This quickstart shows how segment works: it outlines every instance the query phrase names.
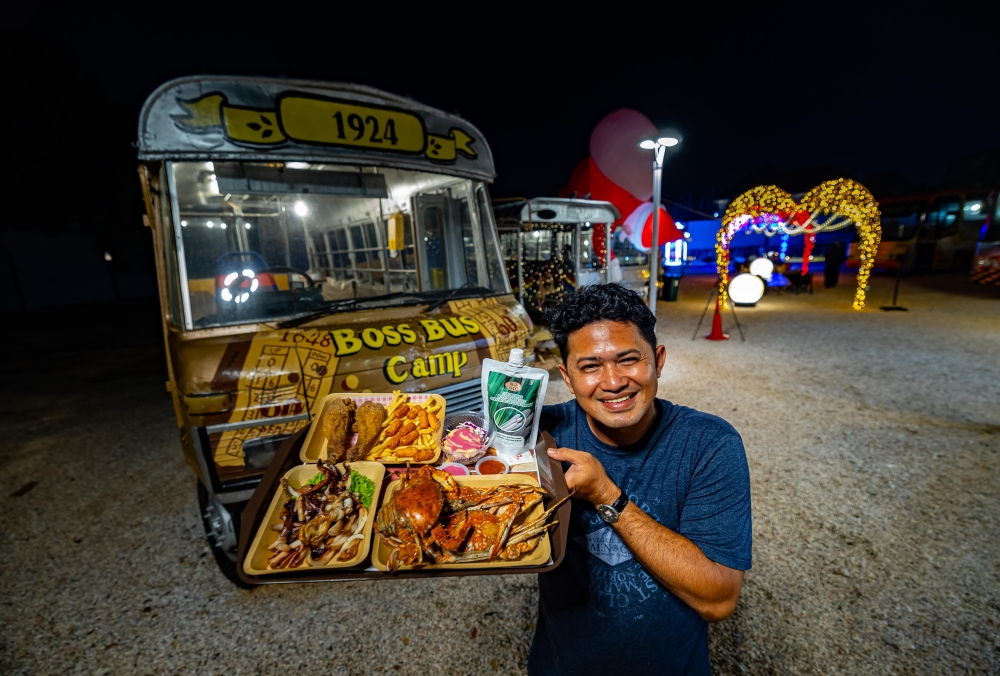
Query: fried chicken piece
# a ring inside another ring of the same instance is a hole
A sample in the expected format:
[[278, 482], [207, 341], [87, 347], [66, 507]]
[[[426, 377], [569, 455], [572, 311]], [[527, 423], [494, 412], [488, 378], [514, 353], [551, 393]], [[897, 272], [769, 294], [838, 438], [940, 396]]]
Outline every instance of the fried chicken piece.
[[333, 399], [322, 413], [320, 430], [328, 442], [327, 451], [328, 462], [337, 463], [343, 461], [346, 453], [345, 449], [348, 438], [355, 406], [351, 399]]
[[355, 416], [355, 425], [358, 436], [356, 444], [348, 452], [348, 461], [363, 459], [377, 442], [382, 430], [382, 424], [387, 416], [386, 408], [381, 404], [373, 402], [365, 402], [358, 407]]

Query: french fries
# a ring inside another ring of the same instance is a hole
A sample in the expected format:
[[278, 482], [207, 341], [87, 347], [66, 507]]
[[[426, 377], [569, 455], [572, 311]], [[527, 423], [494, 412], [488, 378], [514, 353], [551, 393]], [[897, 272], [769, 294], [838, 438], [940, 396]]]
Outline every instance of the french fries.
[[367, 455], [366, 459], [387, 462], [409, 461], [426, 462], [437, 456], [440, 448], [434, 436], [439, 426], [439, 415], [442, 409], [437, 397], [433, 397], [423, 404], [410, 403], [409, 396], [397, 390], [393, 392], [392, 400], [386, 408], [387, 414], [378, 442]]

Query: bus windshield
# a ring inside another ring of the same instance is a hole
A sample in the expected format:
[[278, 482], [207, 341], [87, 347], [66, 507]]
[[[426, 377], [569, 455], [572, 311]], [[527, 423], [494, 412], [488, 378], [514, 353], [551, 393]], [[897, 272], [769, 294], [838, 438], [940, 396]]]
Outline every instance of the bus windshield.
[[927, 207], [926, 203], [918, 201], [903, 202], [880, 205], [881, 213], [881, 223], [882, 241], [904, 241], [913, 239], [916, 235], [923, 215]]
[[454, 295], [509, 293], [485, 187], [482, 182], [438, 174], [389, 168], [299, 163], [171, 162], [168, 169], [174, 203], [178, 274], [183, 295], [186, 329], [279, 320], [343, 304], [389, 305], [435, 298], [457, 290]]

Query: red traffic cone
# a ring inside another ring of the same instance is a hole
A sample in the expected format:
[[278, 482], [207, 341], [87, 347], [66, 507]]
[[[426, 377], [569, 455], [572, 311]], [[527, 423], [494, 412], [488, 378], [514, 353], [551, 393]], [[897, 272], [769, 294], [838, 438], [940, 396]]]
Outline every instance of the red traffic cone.
[[722, 326], [722, 318], [720, 310], [720, 299], [717, 297], [714, 317], [713, 317], [711, 333], [705, 336], [706, 339], [715, 341], [728, 340], [729, 336], [723, 333]]

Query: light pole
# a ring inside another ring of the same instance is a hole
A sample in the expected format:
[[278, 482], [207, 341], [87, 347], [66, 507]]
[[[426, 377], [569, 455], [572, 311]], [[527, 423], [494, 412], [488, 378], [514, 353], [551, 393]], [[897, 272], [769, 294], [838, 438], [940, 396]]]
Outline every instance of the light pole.
[[652, 200], [653, 212], [652, 235], [650, 257], [650, 268], [649, 307], [655, 317], [656, 312], [657, 290], [657, 282], [659, 275], [659, 230], [662, 166], [666, 148], [675, 146], [681, 141], [673, 137], [661, 137], [655, 140], [647, 139], [640, 142], [639, 147], [646, 150], [654, 150], [653, 173], [653, 193]]

